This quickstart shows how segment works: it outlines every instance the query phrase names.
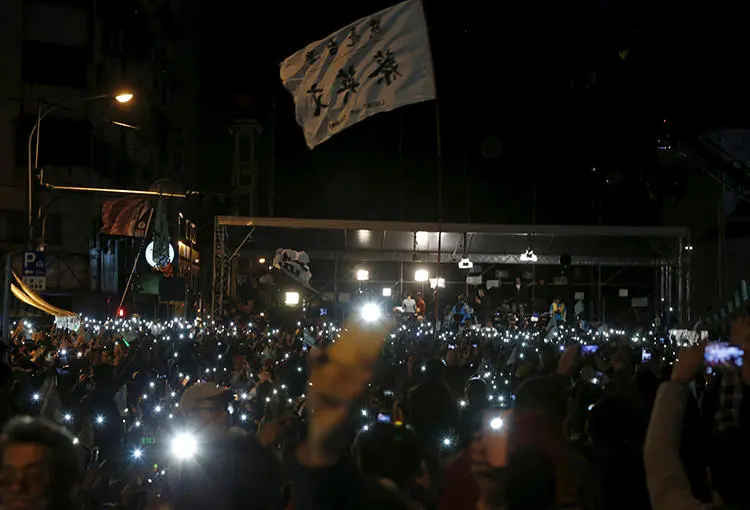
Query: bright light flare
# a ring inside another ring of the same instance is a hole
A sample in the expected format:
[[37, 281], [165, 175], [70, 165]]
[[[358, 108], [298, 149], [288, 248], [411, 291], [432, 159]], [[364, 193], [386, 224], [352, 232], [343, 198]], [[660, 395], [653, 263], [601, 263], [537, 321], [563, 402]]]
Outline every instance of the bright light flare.
[[197, 443], [195, 437], [189, 434], [185, 433], [175, 437], [172, 442], [172, 451], [175, 456], [180, 459], [185, 460], [192, 458], [197, 452]]
[[494, 417], [490, 422], [490, 428], [495, 431], [501, 430], [504, 425], [504, 421], [503, 419], [499, 417]]
[[414, 279], [418, 282], [425, 282], [429, 280], [429, 273], [426, 269], [420, 269], [415, 271]]
[[362, 307], [361, 314], [363, 320], [370, 323], [378, 321], [381, 317], [382, 314], [380, 308], [376, 304], [372, 303], [367, 303]]
[[115, 96], [116, 101], [120, 103], [127, 103], [131, 101], [134, 97], [134, 93], [124, 92]]
[[298, 305], [300, 300], [300, 296], [298, 292], [286, 292], [285, 297], [285, 304], [288, 306], [294, 306]]
[[369, 271], [364, 269], [360, 269], [356, 271], [356, 277], [357, 281], [365, 281], [369, 280]]

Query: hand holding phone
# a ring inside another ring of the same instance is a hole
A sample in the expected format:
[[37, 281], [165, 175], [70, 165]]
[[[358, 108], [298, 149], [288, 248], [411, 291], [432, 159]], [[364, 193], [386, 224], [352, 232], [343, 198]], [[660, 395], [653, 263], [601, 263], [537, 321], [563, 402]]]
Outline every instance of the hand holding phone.
[[512, 414], [512, 410], [486, 412], [484, 418], [484, 424], [482, 433], [487, 463], [490, 467], [497, 468], [506, 466], [508, 461], [508, 440]]
[[583, 345], [582, 348], [582, 355], [586, 356], [587, 355], [592, 355], [596, 353], [597, 353], [599, 346], [597, 345]]
[[706, 345], [704, 353], [704, 360], [707, 365], [714, 366], [728, 364], [738, 366], [742, 366], [742, 363], [744, 351], [739, 347], [722, 342], [714, 342]]

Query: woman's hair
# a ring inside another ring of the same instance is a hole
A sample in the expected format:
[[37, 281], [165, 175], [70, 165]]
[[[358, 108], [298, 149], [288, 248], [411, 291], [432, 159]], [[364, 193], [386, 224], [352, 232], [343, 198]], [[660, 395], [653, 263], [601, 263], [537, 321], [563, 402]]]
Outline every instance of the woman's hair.
[[12, 444], [37, 444], [45, 446], [50, 452], [52, 471], [51, 499], [54, 508], [63, 509], [75, 509], [74, 493], [83, 476], [83, 459], [81, 451], [73, 443], [74, 438], [66, 429], [55, 423], [42, 418], [26, 416], [21, 416], [11, 419], [4, 428], [1, 443], [3, 449]]
[[359, 433], [355, 441], [354, 449], [359, 461], [362, 472], [367, 476], [386, 478], [392, 481], [402, 490], [410, 489], [415, 479], [421, 475], [421, 466], [424, 455], [414, 436], [408, 429], [384, 423], [376, 423], [367, 430]]
[[557, 498], [557, 480], [555, 467], [549, 456], [539, 450], [532, 447], [526, 447], [518, 450], [511, 454], [507, 467], [507, 477], [505, 487], [505, 498], [508, 510], [546, 510], [554, 507]]

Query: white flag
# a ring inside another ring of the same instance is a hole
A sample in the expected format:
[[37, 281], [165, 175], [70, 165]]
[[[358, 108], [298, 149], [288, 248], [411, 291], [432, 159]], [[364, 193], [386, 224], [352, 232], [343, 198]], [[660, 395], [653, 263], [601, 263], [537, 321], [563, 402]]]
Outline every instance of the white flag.
[[294, 96], [297, 122], [302, 126], [308, 147], [312, 148], [344, 129], [370, 116], [413, 103], [435, 99], [435, 86], [426, 24], [420, 0], [409, 0], [361, 19], [321, 40], [310, 44], [285, 60], [281, 66], [281, 78], [286, 88]]

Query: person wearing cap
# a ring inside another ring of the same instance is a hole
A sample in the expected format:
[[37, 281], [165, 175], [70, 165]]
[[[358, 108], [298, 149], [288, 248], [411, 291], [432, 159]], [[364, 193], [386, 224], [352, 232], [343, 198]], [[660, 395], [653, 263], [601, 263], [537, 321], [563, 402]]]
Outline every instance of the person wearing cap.
[[230, 428], [228, 406], [233, 397], [230, 391], [213, 383], [207, 382], [193, 385], [184, 392], [180, 400], [180, 410], [184, 418], [185, 430], [194, 437], [196, 445], [195, 456], [178, 461], [171, 470], [174, 510], [186, 510], [211, 508], [215, 510], [250, 509], [265, 510], [277, 507], [281, 494], [281, 476], [279, 464], [271, 452], [261, 446], [255, 437], [238, 428]]

